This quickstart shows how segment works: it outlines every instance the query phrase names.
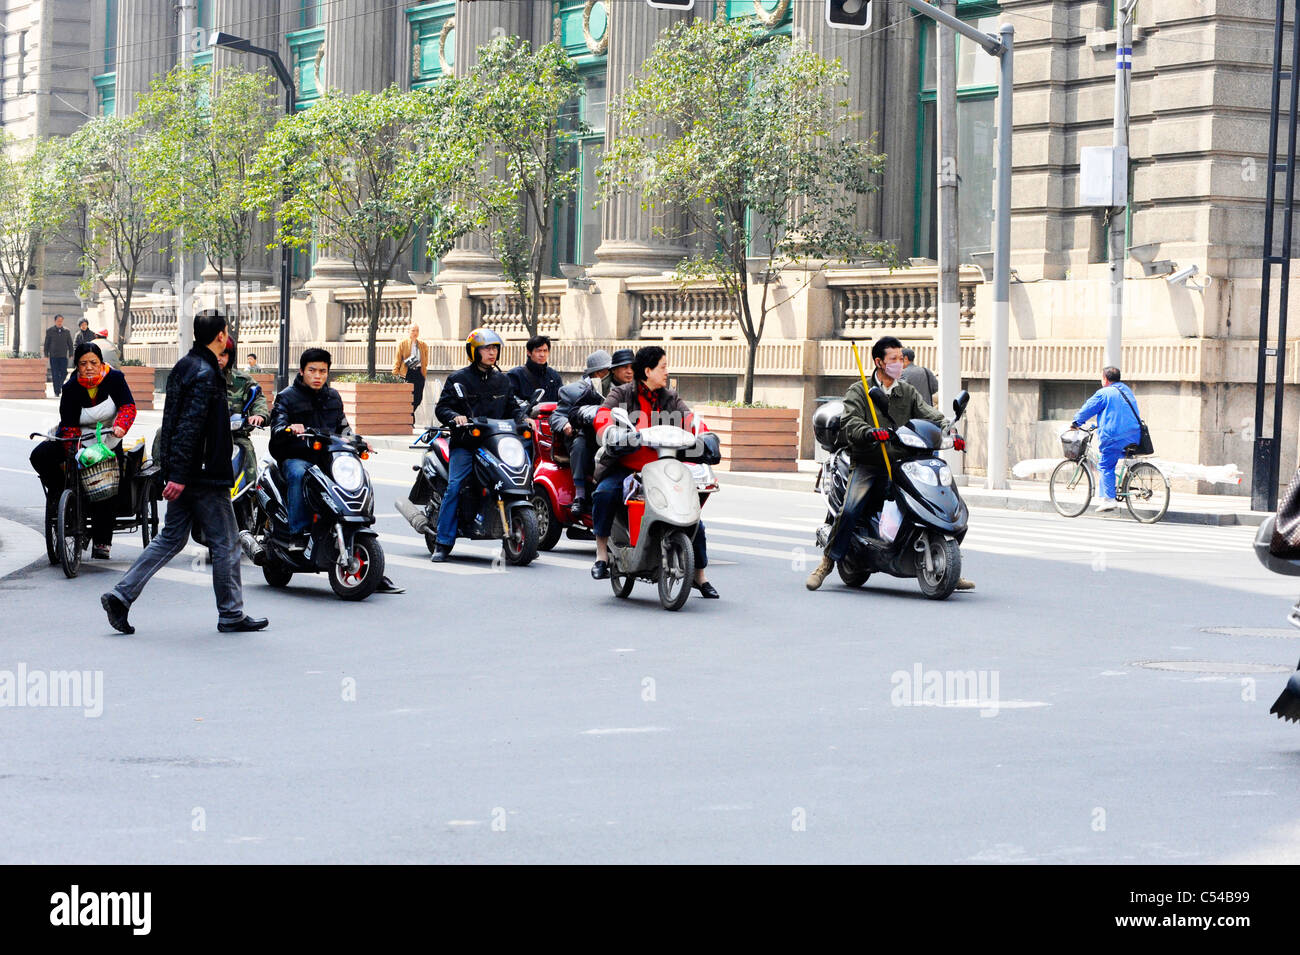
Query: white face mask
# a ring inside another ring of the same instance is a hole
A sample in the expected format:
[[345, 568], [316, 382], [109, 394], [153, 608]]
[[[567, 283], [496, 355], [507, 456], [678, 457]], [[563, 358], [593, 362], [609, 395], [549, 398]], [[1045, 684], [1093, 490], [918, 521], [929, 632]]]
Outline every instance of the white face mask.
[[883, 367], [885, 374], [893, 380], [899, 380], [904, 367], [902, 360], [899, 361], [886, 363]]

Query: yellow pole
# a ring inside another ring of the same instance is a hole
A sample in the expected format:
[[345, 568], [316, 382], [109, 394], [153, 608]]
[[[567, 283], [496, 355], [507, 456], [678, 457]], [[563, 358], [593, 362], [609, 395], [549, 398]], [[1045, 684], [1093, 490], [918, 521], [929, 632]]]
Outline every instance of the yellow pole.
[[[854, 342], [851, 346], [855, 356], [863, 385], [867, 405], [870, 410], [875, 427], [880, 428], [879, 420], [875, 406], [870, 395], [870, 386], [867, 378], [862, 360]], [[885, 445], [882, 441], [880, 448], [885, 464], [888, 477], [892, 482], [892, 468]]]

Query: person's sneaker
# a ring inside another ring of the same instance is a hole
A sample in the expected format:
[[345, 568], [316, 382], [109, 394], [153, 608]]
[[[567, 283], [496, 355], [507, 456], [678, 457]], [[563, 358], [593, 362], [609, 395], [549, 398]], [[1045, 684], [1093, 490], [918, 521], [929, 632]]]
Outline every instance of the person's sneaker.
[[92, 549], [92, 559], [103, 560], [107, 560], [111, 559], [110, 554], [110, 545], [94, 545]]
[[955, 589], [959, 591], [971, 591], [975, 589], [975, 583], [965, 578], [959, 578], [957, 583]]
[[452, 548], [438, 543], [430, 557], [430, 561], [436, 563], [448, 561]]
[[223, 633], [234, 632], [252, 632], [261, 630], [267, 627], [269, 622], [268, 618], [257, 618], [246, 615], [239, 620], [230, 622], [218, 622], [218, 630]]
[[807, 589], [814, 591], [820, 588], [826, 578], [834, 567], [834, 562], [829, 556], [823, 556], [819, 564], [810, 574], [806, 580], [806, 585]]
[[575, 497], [571, 506], [571, 513], [575, 516], [579, 516], [589, 512], [591, 506], [588, 498], [581, 496]]
[[1103, 498], [1096, 508], [1096, 513], [1103, 513], [1115, 510], [1117, 506], [1117, 501], [1114, 499], [1105, 499]]
[[129, 623], [128, 618], [129, 607], [113, 591], [101, 595], [101, 606], [106, 611], [110, 625], [119, 632], [129, 635], [135, 633], [135, 628]]

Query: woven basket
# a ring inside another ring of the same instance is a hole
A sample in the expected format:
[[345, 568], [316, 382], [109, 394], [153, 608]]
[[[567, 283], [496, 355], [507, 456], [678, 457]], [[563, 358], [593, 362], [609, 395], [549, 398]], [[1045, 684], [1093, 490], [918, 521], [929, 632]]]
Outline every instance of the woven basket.
[[98, 502], [117, 495], [120, 485], [120, 471], [117, 457], [112, 457], [95, 464], [81, 469], [79, 475], [83, 490], [91, 502]]

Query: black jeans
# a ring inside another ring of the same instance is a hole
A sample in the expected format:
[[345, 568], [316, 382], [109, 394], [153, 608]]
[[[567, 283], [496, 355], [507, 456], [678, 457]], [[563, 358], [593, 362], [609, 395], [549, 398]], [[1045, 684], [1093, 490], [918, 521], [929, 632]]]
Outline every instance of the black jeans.
[[587, 487], [587, 482], [594, 468], [594, 458], [595, 454], [594, 443], [588, 436], [585, 428], [576, 429], [571, 439], [570, 452], [570, 469], [576, 489], [582, 491], [588, 496], [590, 491]]
[[413, 385], [412, 403], [412, 414], [416, 411], [421, 403], [426, 381], [424, 373], [422, 368], [418, 370], [407, 368], [405, 379]]
[[243, 611], [238, 528], [228, 490], [217, 488], [187, 488], [177, 499], [168, 503], [164, 527], [137, 559], [113, 591], [128, 607], [137, 599], [152, 576], [183, 550], [189, 540], [192, 522], [198, 520], [212, 554], [213, 585], [220, 621], [229, 623], [243, 619]]
[[867, 506], [879, 507], [882, 502], [878, 500], [885, 484], [885, 476], [876, 470], [855, 466], [851, 472], [842, 509], [832, 529], [825, 555], [834, 561], [842, 560], [847, 553], [854, 530], [864, 515], [871, 513]]
[[[58, 502], [66, 486], [65, 473], [66, 452], [62, 441], [48, 440], [37, 445], [32, 452], [29, 459], [47, 489], [47, 519], [55, 515]], [[111, 497], [106, 500], [87, 504], [86, 513], [89, 519], [93, 544], [99, 546], [110, 545], [116, 518], [116, 497]]]
[[68, 360], [65, 356], [61, 358], [51, 357], [49, 359], [51, 378], [53, 388], [53, 392], [56, 397], [60, 396], [63, 387], [68, 377]]

